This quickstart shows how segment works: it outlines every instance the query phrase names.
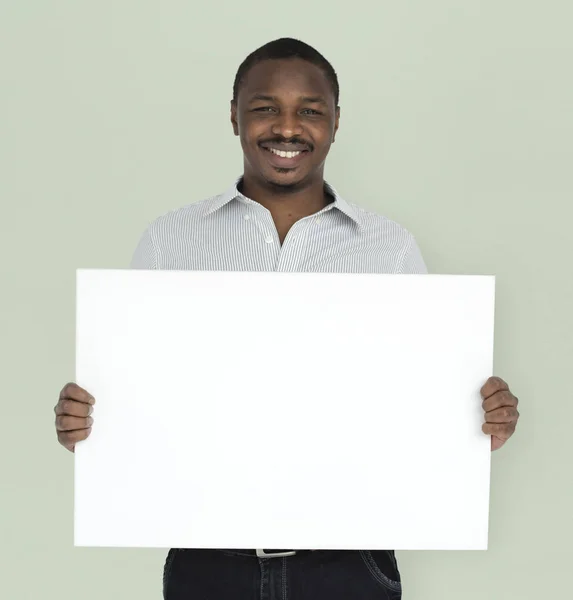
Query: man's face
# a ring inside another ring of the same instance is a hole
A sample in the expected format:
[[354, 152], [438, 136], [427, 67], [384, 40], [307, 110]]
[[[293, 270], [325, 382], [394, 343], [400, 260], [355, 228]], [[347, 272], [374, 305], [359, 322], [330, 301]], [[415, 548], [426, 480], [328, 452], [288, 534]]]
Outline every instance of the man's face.
[[238, 95], [237, 104], [231, 104], [231, 119], [235, 135], [239, 136], [243, 150], [245, 174], [264, 184], [269, 184], [283, 188], [300, 189], [323, 176], [324, 164], [338, 127], [340, 110], [336, 107], [332, 87], [321, 69], [306, 61], [298, 59], [268, 60], [254, 66], [248, 73]]

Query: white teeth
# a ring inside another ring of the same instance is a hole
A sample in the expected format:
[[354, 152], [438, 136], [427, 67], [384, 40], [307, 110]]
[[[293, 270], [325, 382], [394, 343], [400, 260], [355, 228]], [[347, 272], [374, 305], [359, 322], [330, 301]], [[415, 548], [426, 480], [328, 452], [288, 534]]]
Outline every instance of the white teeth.
[[270, 147], [270, 151], [275, 154], [281, 157], [286, 158], [293, 158], [297, 156], [302, 152], [298, 151], [289, 151], [289, 152], [277, 150]]

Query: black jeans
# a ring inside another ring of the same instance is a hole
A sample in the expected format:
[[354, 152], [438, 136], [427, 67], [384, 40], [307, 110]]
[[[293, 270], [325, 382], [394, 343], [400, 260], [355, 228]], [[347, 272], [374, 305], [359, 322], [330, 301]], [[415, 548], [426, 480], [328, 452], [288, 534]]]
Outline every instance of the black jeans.
[[393, 551], [300, 551], [294, 556], [270, 558], [258, 558], [253, 550], [205, 550], [171, 549], [166, 559], [163, 578], [164, 600], [400, 600], [402, 595], [399, 571]]

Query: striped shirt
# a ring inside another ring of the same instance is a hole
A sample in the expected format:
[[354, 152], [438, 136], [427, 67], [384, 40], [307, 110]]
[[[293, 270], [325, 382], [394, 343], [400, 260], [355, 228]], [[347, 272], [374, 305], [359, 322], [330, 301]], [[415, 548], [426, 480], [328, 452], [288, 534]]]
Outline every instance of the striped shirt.
[[197, 270], [357, 273], [420, 274], [428, 272], [413, 236], [395, 222], [345, 201], [327, 182], [324, 188], [335, 200], [318, 212], [294, 223], [281, 245], [271, 214], [265, 207], [246, 197], [238, 189], [240, 177], [225, 193], [171, 211], [153, 221], [145, 231], [135, 251], [131, 264], [131, 269]]

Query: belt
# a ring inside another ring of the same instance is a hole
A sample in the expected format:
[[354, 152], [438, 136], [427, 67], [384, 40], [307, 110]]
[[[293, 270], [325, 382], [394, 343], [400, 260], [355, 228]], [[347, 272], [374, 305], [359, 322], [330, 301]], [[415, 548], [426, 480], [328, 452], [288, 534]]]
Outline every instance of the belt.
[[255, 552], [257, 557], [262, 558], [277, 558], [284, 557], [293, 556], [297, 554], [297, 550], [274, 550], [256, 549]]
[[258, 549], [254, 550], [232, 550], [229, 552], [245, 555], [249, 555], [267, 559], [270, 558], [274, 558], [289, 557], [301, 553], [314, 552], [314, 550], [299, 550], [271, 549]]
[[265, 549], [220, 549], [218, 550], [226, 553], [239, 556], [250, 556], [265, 559], [296, 556], [294, 555], [301, 554], [313, 553], [317, 551], [313, 549], [296, 550], [286, 549], [273, 550]]

